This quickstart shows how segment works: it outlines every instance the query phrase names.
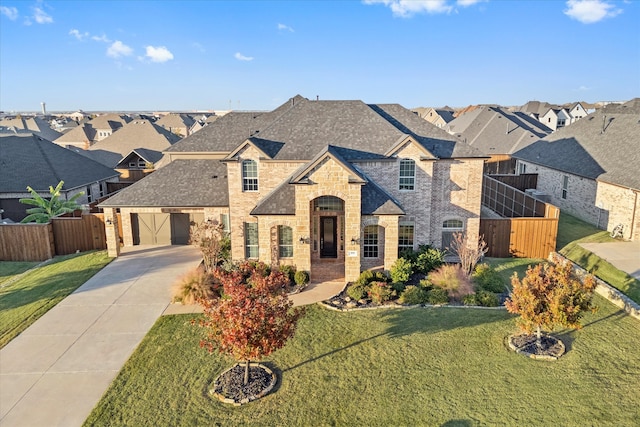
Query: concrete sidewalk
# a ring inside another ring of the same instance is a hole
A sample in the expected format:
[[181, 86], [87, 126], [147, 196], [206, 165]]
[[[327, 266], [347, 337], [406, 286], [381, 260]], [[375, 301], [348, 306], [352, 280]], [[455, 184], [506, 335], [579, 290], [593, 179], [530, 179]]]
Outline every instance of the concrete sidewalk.
[[620, 270], [625, 272], [636, 279], [640, 280], [640, 242], [609, 242], [605, 243], [579, 243], [585, 249], [592, 252], [601, 258], [607, 261]]
[[81, 426], [117, 374], [151, 327], [169, 304], [171, 286], [178, 277], [199, 264], [202, 258], [198, 249], [191, 246], [137, 247], [125, 248], [121, 255], [13, 340], [0, 351], [0, 423], [1, 427], [26, 426]]

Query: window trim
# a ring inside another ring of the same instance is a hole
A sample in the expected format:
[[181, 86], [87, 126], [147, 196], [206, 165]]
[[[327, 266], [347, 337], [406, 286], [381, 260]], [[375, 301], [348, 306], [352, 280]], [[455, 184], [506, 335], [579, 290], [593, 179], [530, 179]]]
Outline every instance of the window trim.
[[[380, 251], [379, 250], [379, 237], [380, 233], [378, 225], [368, 225], [364, 227], [362, 235], [363, 235], [363, 257], [368, 259], [375, 258], [379, 258]], [[369, 230], [374, 230], [373, 232]]]
[[[242, 187], [242, 192], [255, 192], [259, 191], [258, 165], [256, 161], [251, 159], [247, 159], [242, 161], [241, 165]], [[255, 176], [249, 176], [248, 173], [249, 171], [245, 169], [245, 165], [252, 165], [255, 169]]]
[[[398, 191], [415, 191], [416, 175], [416, 162], [412, 159], [401, 159], [399, 163], [398, 176]], [[412, 175], [403, 175], [403, 165], [412, 165], [413, 169]]]
[[[278, 239], [278, 254], [279, 258], [294, 258], [293, 232], [292, 227], [285, 225], [278, 225], [277, 229]], [[284, 231], [288, 230], [290, 241], [283, 243], [283, 239]]]

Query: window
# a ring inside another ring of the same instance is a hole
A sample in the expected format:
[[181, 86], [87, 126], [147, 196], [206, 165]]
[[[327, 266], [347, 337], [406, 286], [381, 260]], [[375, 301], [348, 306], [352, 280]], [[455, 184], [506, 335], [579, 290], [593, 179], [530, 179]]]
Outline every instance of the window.
[[444, 221], [443, 220], [442, 231], [442, 243], [441, 248], [449, 252], [451, 252], [456, 233], [462, 233], [464, 230], [464, 224], [462, 220], [458, 219], [449, 219]]
[[399, 227], [398, 253], [400, 255], [403, 250], [413, 249], [414, 241], [414, 225], [410, 224], [400, 224]]
[[90, 204], [93, 200], [91, 191], [91, 187], [90, 185], [86, 187], [87, 202], [88, 201]]
[[567, 199], [569, 177], [565, 175], [563, 175], [562, 180], [562, 199]]
[[246, 160], [242, 162], [242, 171], [243, 187], [243, 191], [258, 191], [258, 176], [257, 163], [252, 160]]
[[518, 168], [517, 173], [518, 175], [527, 173], [526, 172], [526, 164], [519, 162], [517, 164]]
[[415, 162], [409, 159], [405, 159], [400, 161], [399, 186], [399, 190], [414, 190], [415, 180]]
[[282, 226], [278, 226], [278, 234], [279, 256], [281, 258], [288, 258], [293, 257], [293, 237], [292, 228], [288, 226], [284, 226], [280, 225]]
[[344, 211], [344, 202], [340, 199], [336, 197], [332, 196], [321, 196], [314, 200], [314, 210], [319, 211], [340, 211], [338, 212]]
[[245, 258], [258, 258], [259, 254], [258, 249], [258, 223], [244, 223], [245, 241]]
[[229, 234], [230, 232], [230, 227], [229, 214], [221, 214], [220, 217], [220, 223], [222, 224], [223, 230], [224, 233]]
[[364, 228], [363, 239], [363, 253], [365, 258], [376, 258], [379, 256], [378, 239], [378, 225], [369, 225]]

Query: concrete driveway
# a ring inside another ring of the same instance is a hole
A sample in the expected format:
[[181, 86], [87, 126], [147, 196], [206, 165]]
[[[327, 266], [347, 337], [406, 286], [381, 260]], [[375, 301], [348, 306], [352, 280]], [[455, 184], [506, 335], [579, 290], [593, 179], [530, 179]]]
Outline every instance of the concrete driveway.
[[169, 304], [171, 286], [177, 278], [201, 262], [201, 253], [192, 246], [136, 247], [125, 248], [121, 255], [13, 340], [0, 351], [0, 423], [1, 427], [26, 426], [81, 426], [117, 374], [148, 331]]
[[610, 263], [618, 269], [627, 273], [636, 279], [640, 280], [640, 242], [609, 242], [605, 243], [579, 243], [583, 248], [592, 252]]

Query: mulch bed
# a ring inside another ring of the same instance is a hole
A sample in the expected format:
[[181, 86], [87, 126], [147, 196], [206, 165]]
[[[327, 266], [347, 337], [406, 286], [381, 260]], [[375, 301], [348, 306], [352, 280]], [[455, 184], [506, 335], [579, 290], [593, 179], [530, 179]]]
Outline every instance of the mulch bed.
[[264, 396], [272, 390], [276, 382], [276, 377], [274, 373], [263, 365], [255, 364], [251, 364], [249, 370], [249, 380], [246, 385], [244, 384], [245, 364], [238, 364], [230, 369], [222, 373], [214, 382], [211, 393], [215, 395], [221, 400], [226, 403], [232, 403], [237, 405], [249, 402]]
[[541, 339], [541, 345], [539, 348], [536, 344], [536, 334], [522, 334], [522, 335], [509, 336], [509, 346], [518, 353], [534, 359], [551, 360], [556, 360], [565, 353], [565, 347], [561, 340], [548, 335], [543, 335]]

